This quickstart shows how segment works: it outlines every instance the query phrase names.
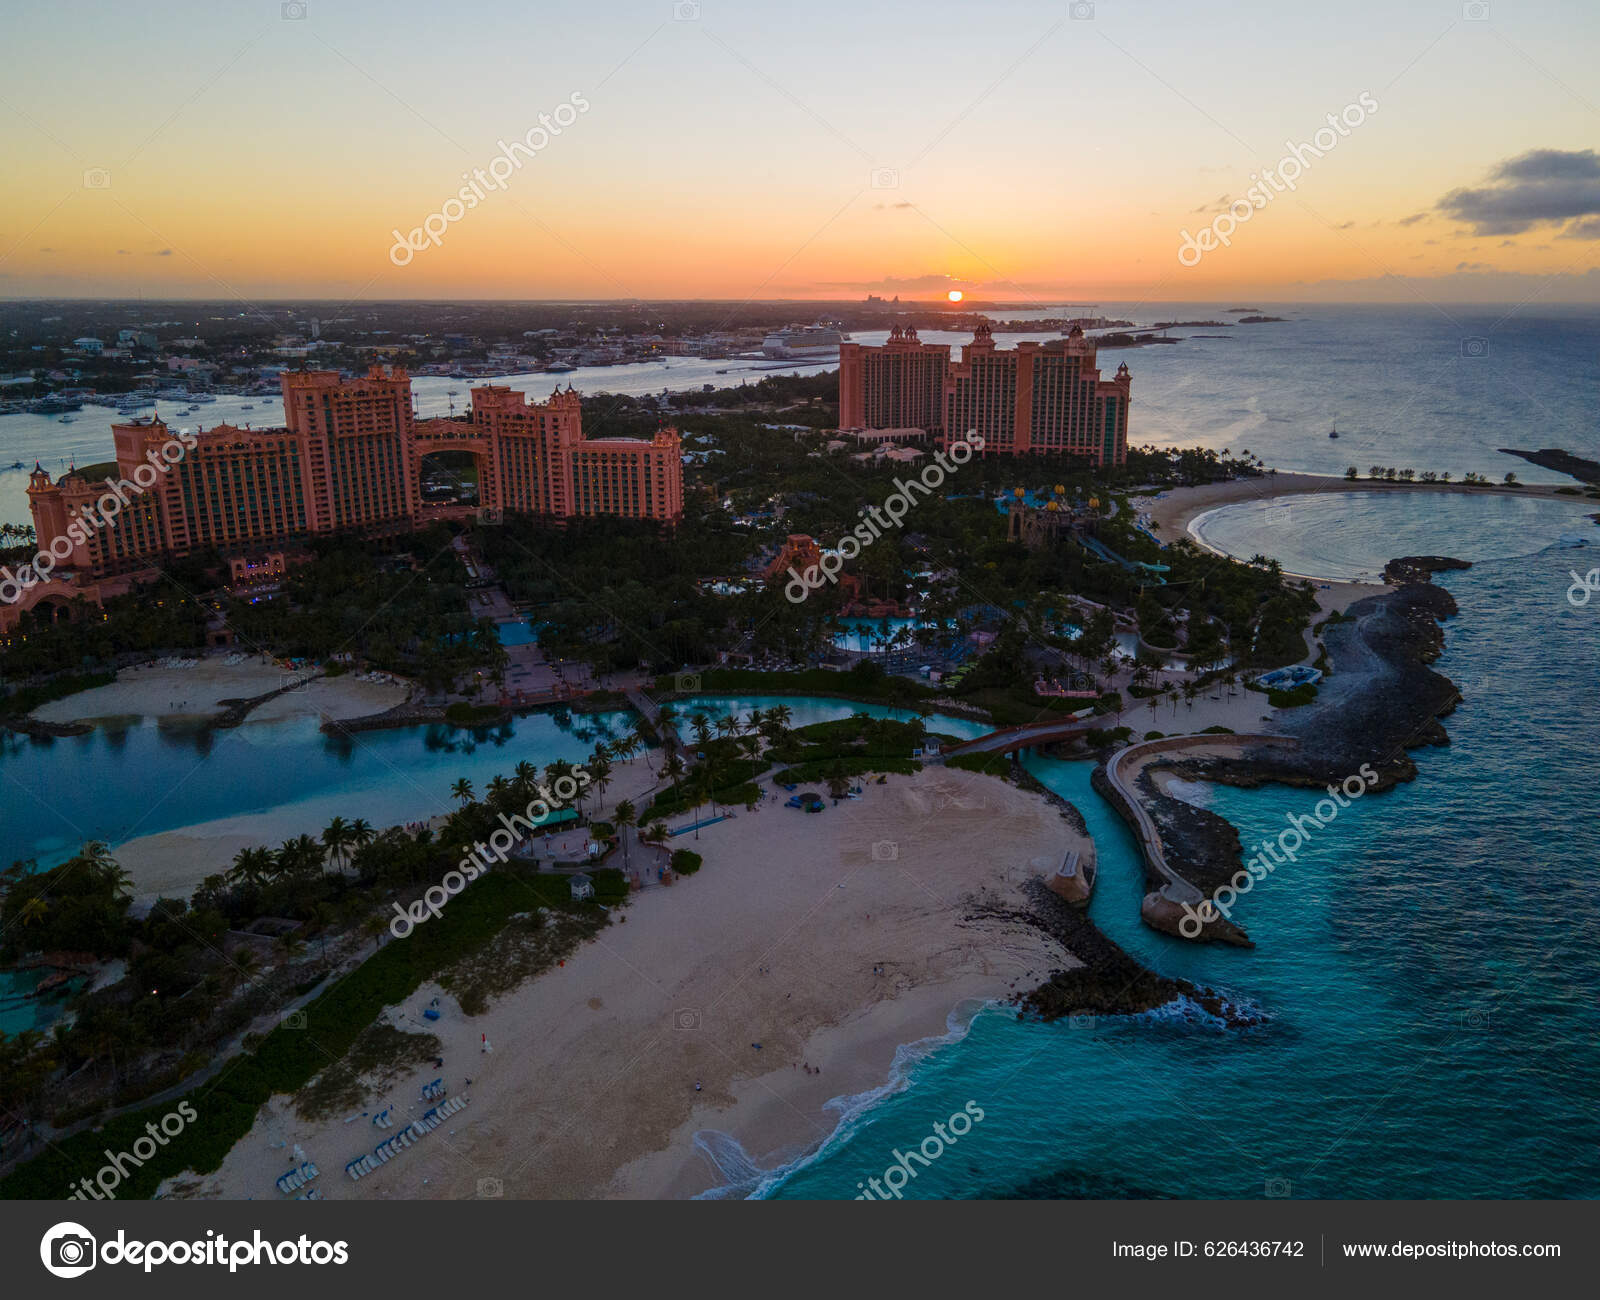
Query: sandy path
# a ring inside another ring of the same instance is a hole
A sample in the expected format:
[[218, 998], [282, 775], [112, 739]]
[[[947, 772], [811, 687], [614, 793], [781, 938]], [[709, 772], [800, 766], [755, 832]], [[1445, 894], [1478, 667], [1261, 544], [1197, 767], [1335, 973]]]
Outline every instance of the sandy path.
[[[703, 831], [697, 845], [706, 863], [695, 877], [637, 893], [625, 916], [567, 962], [469, 1019], [443, 994], [441, 1019], [426, 1026], [444, 1041], [444, 1076], [454, 1092], [472, 1075], [470, 1107], [357, 1185], [342, 1174], [343, 1164], [380, 1140], [366, 1118], [304, 1124], [278, 1098], [197, 1195], [274, 1197], [272, 1180], [289, 1165], [277, 1142], [300, 1143], [323, 1168], [325, 1197], [470, 1197], [496, 1179], [507, 1197], [682, 1196], [708, 1189], [719, 1177], [693, 1144], [697, 1131], [733, 1134], [761, 1167], [770, 1167], [819, 1142], [834, 1125], [822, 1102], [884, 1083], [898, 1045], [944, 1031], [947, 1015], [964, 1000], [1000, 997], [1072, 959], [1032, 929], [968, 917], [974, 894], [1016, 905], [1023, 882], [1055, 866], [1078, 839], [1053, 805], [989, 777], [937, 768], [869, 787], [865, 797], [812, 816], [771, 804]], [[418, 1114], [418, 1075], [379, 1100]], [[440, 990], [430, 985], [395, 1011], [414, 1019]], [[495, 1050], [480, 1053], [484, 1032]]]

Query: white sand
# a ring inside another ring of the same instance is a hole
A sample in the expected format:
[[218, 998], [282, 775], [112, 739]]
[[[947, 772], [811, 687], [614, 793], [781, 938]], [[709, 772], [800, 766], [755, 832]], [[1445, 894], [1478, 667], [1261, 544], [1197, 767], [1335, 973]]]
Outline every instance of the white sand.
[[[358, 1184], [342, 1168], [384, 1138], [365, 1118], [305, 1124], [278, 1098], [196, 1196], [276, 1197], [273, 1181], [291, 1162], [275, 1142], [300, 1143], [324, 1171], [319, 1183], [327, 1198], [471, 1198], [488, 1179], [514, 1197], [682, 1196], [708, 1189], [717, 1177], [692, 1142], [706, 1128], [732, 1134], [766, 1168], [818, 1143], [833, 1126], [823, 1102], [884, 1083], [898, 1045], [942, 1032], [956, 1005], [1027, 989], [1073, 959], [1030, 927], [970, 916], [975, 895], [1014, 906], [1024, 881], [1052, 869], [1079, 840], [1052, 804], [992, 778], [934, 767], [867, 790], [865, 797], [812, 816], [771, 804], [672, 844], [699, 849], [706, 864], [693, 878], [641, 891], [615, 923], [571, 959], [469, 1019], [436, 986], [421, 989], [395, 1013], [441, 1038], [451, 1093], [470, 1075], [472, 1105]], [[417, 1115], [423, 1071], [372, 1102]], [[442, 1019], [424, 1023], [420, 1011], [440, 995]], [[636, 866], [654, 851], [634, 849]], [[495, 1050], [480, 1053], [484, 1032]]]
[[[221, 700], [249, 698], [278, 689], [308, 674], [290, 672], [262, 655], [229, 665], [225, 653], [202, 658], [190, 669], [143, 665], [121, 671], [115, 683], [49, 702], [31, 715], [46, 722], [75, 722], [117, 717], [206, 717], [222, 712]], [[252, 710], [245, 724], [302, 716], [324, 716], [340, 719], [362, 716], [392, 708], [407, 699], [407, 686], [359, 680], [357, 674], [348, 673], [332, 679], [319, 679]]]

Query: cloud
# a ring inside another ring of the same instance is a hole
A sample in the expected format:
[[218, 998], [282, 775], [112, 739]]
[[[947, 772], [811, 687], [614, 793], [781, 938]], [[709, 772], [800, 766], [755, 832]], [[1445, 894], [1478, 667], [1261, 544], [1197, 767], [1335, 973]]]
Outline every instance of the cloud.
[[958, 279], [945, 274], [925, 274], [920, 276], [906, 277], [886, 276], [878, 280], [869, 282], [824, 282], [817, 284], [818, 288], [901, 292], [932, 289], [941, 290], [953, 287], [972, 288], [972, 282]]
[[1344, 230], [1352, 228], [1357, 224], [1354, 220], [1349, 220], [1334, 226], [1334, 230]]
[[1477, 272], [1490, 271], [1494, 269], [1489, 263], [1463, 261], [1458, 263], [1454, 269], [1458, 272]]
[[1573, 222], [1564, 230], [1560, 233], [1559, 238], [1569, 239], [1600, 240], [1600, 216], [1591, 216]]
[[1428, 219], [1428, 212], [1418, 212], [1404, 218], [1399, 219], [1398, 224], [1402, 226], [1409, 226]]
[[152, 254], [153, 256], [164, 257], [172, 256], [174, 250], [170, 248], [164, 248]]
[[887, 209], [896, 210], [913, 208], [915, 205], [908, 201], [902, 201], [897, 203], [889, 204], [880, 203], [873, 206], [877, 209]]
[[1600, 155], [1593, 150], [1569, 151], [1538, 149], [1501, 162], [1490, 173], [1487, 185], [1452, 190], [1438, 201], [1436, 209], [1472, 227], [1477, 235], [1516, 235], [1539, 225], [1556, 224], [1600, 214]]
[[118, 255], [131, 255], [131, 250], [125, 249], [117, 249], [116, 251]]

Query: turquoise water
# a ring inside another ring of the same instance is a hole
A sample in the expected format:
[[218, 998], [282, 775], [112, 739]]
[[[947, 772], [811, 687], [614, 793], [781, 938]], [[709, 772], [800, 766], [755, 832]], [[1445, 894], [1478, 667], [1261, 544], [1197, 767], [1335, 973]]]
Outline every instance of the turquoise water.
[[1342, 492], [1323, 495], [1271, 496], [1269, 483], [1262, 483], [1262, 499], [1223, 507], [1200, 516], [1190, 528], [1205, 542], [1232, 555], [1271, 554], [1288, 572], [1335, 580], [1380, 581], [1386, 560], [1404, 555], [1441, 554], [1476, 562], [1524, 555], [1535, 546], [1529, 539], [1556, 538], [1563, 532], [1588, 539], [1591, 546], [1600, 545], [1600, 531], [1588, 517], [1597, 511], [1595, 500], [1452, 493], [1422, 490], [1415, 492]]
[[502, 646], [508, 647], [534, 644], [538, 641], [537, 630], [523, 619], [496, 623], [497, 636]]
[[152, 720], [117, 729], [98, 728], [87, 736], [45, 740], [0, 734], [0, 780], [5, 816], [0, 828], [0, 862], [36, 858], [43, 867], [62, 861], [90, 838], [117, 844], [132, 838], [237, 816], [262, 816], [263, 840], [275, 842], [302, 832], [316, 833], [335, 816], [364, 817], [377, 828], [423, 819], [451, 809], [450, 786], [464, 776], [478, 788], [525, 760], [540, 767], [558, 759], [581, 760], [599, 739], [624, 734], [634, 721], [630, 713], [574, 714], [562, 710], [529, 715], [496, 729], [473, 732], [431, 725], [330, 738], [310, 718], [251, 723], [228, 731], [165, 727]]
[[[979, 1014], [964, 1037], [910, 1064], [898, 1092], [856, 1108], [823, 1151], [767, 1192], [778, 1197], [847, 1197], [972, 1099], [986, 1118], [906, 1187], [904, 1196], [1445, 1197], [1600, 1196], [1600, 964], [1593, 879], [1600, 841], [1591, 812], [1600, 763], [1595, 731], [1600, 712], [1600, 613], [1564, 601], [1572, 552], [1554, 549], [1445, 576], [1460, 605], [1438, 669], [1463, 684], [1468, 701], [1447, 720], [1451, 746], [1417, 751], [1418, 780], [1353, 804], [1245, 899], [1237, 915], [1259, 946], [1251, 951], [1189, 945], [1151, 932], [1137, 921], [1140, 875], [1132, 840], [1087, 783], [1088, 765], [1034, 761], [1034, 772], [1081, 808], [1095, 833], [1102, 865], [1091, 917], [1113, 938], [1152, 967], [1228, 991], [1271, 1017], [1260, 1029], [1225, 1030], [1196, 1013], [1036, 1025], [997, 1008]], [[1207, 787], [1210, 806], [1236, 824], [1247, 844], [1278, 832], [1288, 812], [1309, 813], [1316, 799], [1304, 790]]]

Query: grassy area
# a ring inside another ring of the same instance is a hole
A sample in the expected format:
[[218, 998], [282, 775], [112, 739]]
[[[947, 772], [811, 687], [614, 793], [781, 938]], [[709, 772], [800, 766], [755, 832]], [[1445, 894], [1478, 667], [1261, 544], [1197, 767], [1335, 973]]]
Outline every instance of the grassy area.
[[911, 755], [928, 741], [924, 723], [854, 717], [802, 727], [792, 732], [769, 751], [771, 761], [788, 765], [776, 778], [782, 784], [825, 782], [835, 776], [853, 777], [879, 772], [913, 773], [921, 768]]
[[295, 1098], [295, 1113], [305, 1120], [320, 1120], [360, 1108], [374, 1092], [379, 1092], [439, 1056], [440, 1042], [434, 1035], [409, 1033], [385, 1022], [366, 1028], [345, 1056], [315, 1077]]
[[488, 705], [476, 705], [463, 701], [449, 704], [445, 710], [445, 719], [454, 725], [468, 727], [492, 724], [504, 716], [505, 710], [498, 706]]
[[[565, 878], [494, 871], [482, 876], [450, 901], [440, 917], [416, 926], [405, 939], [390, 941], [304, 1008], [304, 1016], [276, 1027], [252, 1048], [227, 1064], [216, 1078], [198, 1086], [181, 1098], [118, 1116], [98, 1131], [86, 1131], [59, 1143], [0, 1181], [0, 1199], [58, 1199], [69, 1195], [78, 1178], [92, 1178], [105, 1162], [105, 1150], [124, 1151], [147, 1133], [145, 1127], [187, 1102], [197, 1117], [115, 1189], [119, 1199], [149, 1198], [163, 1179], [188, 1169], [202, 1174], [214, 1171], [234, 1144], [248, 1132], [261, 1105], [276, 1093], [295, 1094], [327, 1066], [328, 1060], [345, 1058], [385, 1006], [403, 1001], [425, 981], [437, 978], [446, 988], [459, 989], [462, 1003], [487, 1001], [487, 994], [472, 982], [484, 978], [484, 956], [512, 918], [542, 904], [582, 921], [581, 932], [592, 935], [606, 924], [605, 913], [591, 904], [574, 904]], [[597, 899], [617, 898], [622, 890], [619, 872], [593, 872]]]

